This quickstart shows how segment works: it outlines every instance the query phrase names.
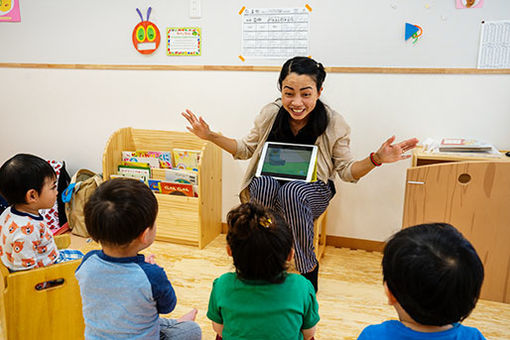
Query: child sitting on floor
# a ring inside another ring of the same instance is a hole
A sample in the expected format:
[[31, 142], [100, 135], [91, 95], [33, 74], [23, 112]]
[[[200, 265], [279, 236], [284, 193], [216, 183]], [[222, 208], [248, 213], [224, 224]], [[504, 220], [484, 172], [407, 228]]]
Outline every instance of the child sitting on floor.
[[17, 154], [2, 165], [0, 169], [0, 192], [10, 205], [0, 216], [0, 253], [3, 264], [11, 271], [18, 271], [47, 266], [57, 263], [82, 258], [83, 254], [77, 250], [58, 250], [54, 240], [53, 235], [38, 210], [53, 208], [58, 194], [56, 182], [56, 173], [50, 164], [42, 158], [28, 154]]
[[290, 229], [282, 218], [262, 207], [251, 203], [246, 203], [230, 211], [227, 216], [228, 227], [227, 242], [227, 254], [232, 257], [237, 272], [224, 274], [215, 280], [210, 297], [207, 317], [212, 320], [213, 328], [217, 334], [225, 339], [311, 339], [315, 332], [315, 327], [319, 320], [318, 307], [313, 286], [307, 279], [300, 275], [286, 273], [286, 264], [293, 256], [293, 241]]
[[398, 340], [425, 339], [448, 340], [461, 339], [465, 340], [485, 339], [478, 329], [461, 325], [460, 322], [469, 316], [478, 300], [484, 275], [483, 265], [474, 248], [453, 226], [443, 223], [419, 225], [401, 230], [391, 237], [385, 246], [382, 264], [385, 290], [389, 304], [393, 306], [397, 312], [400, 321], [393, 320], [366, 327], [357, 339], [364, 340], [374, 339], [383, 340], [387, 339]]
[[155, 222], [158, 210], [158, 204], [156, 198], [148, 186], [138, 180], [118, 178], [103, 183], [94, 192], [85, 206], [84, 211], [86, 228], [92, 239], [100, 243], [103, 250], [95, 250], [86, 254], [75, 274], [79, 282], [82, 299], [86, 339], [178, 339], [201, 340], [201, 330], [198, 324], [194, 322], [197, 312], [196, 308], [177, 320], [158, 317], [161, 314], [170, 313], [175, 307], [177, 299], [173, 288], [164, 270], [151, 261], [147, 262], [139, 252], [153, 244], [156, 232]]

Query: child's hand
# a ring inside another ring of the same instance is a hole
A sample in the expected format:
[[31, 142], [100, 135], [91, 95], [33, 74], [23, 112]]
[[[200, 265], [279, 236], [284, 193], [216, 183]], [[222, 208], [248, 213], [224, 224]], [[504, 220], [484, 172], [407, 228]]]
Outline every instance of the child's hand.
[[149, 255], [145, 257], [145, 262], [152, 264], [156, 264], [155, 257], [154, 253]]

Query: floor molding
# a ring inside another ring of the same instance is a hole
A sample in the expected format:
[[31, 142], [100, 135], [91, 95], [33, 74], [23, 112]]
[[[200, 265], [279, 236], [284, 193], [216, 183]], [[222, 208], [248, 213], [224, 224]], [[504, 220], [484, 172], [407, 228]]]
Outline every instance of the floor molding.
[[[382, 252], [384, 247], [384, 242], [380, 241], [374, 241], [370, 240], [353, 238], [337, 236], [327, 235], [326, 238], [326, 245], [331, 246], [342, 248], [347, 248], [357, 250], [373, 251]], [[222, 233], [226, 235], [228, 228], [226, 223], [222, 223]]]
[[326, 238], [326, 245], [331, 246], [351, 249], [358, 250], [373, 251], [382, 252], [384, 247], [385, 242], [379, 241], [375, 241], [363, 239], [344, 237], [339, 236], [327, 235]]

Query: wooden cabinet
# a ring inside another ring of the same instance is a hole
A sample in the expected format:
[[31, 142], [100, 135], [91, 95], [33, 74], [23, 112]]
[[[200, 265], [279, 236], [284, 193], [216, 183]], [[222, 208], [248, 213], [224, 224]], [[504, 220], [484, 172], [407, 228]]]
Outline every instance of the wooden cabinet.
[[[141, 150], [152, 151], [170, 151], [175, 148], [201, 150], [201, 155], [198, 170], [199, 177], [198, 184], [199, 197], [190, 197], [173, 195], [155, 194], [158, 200], [159, 208], [157, 220], [157, 240], [193, 245], [203, 248], [221, 232], [222, 172], [222, 161], [221, 150], [213, 144], [202, 140], [189, 133], [181, 132], [137, 129], [128, 127], [114, 132], [109, 139], [103, 154], [103, 175], [105, 180], [110, 179], [110, 175], [117, 173], [117, 167], [121, 162], [121, 152]], [[165, 180], [165, 169], [153, 169], [152, 178]]]
[[[417, 165], [408, 169], [406, 181], [403, 222], [403, 228], [422, 223], [443, 222], [452, 224], [473, 244], [483, 262], [485, 270], [485, 278], [481, 294], [482, 298], [495, 301], [510, 303], [510, 162], [506, 159], [481, 159], [477, 161], [466, 161], [460, 156], [439, 157], [435, 159], [435, 155], [428, 154], [424, 155], [418, 150], [414, 155]], [[440, 164], [422, 165], [421, 161], [431, 162], [436, 159]]]
[[500, 156], [485, 155], [481, 153], [434, 153], [424, 152], [422, 147], [420, 146], [413, 150], [412, 157], [412, 167], [434, 164], [443, 163], [465, 161], [493, 161], [498, 162], [502, 161], [510, 162], [510, 157], [505, 156], [504, 153], [507, 151], [501, 151], [502, 155]]

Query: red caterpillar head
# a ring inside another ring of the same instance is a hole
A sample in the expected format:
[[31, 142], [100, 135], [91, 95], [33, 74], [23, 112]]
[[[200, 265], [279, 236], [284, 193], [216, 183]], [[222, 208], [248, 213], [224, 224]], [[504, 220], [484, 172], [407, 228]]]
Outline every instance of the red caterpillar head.
[[150, 54], [154, 52], [159, 46], [161, 38], [159, 30], [157, 26], [153, 23], [149, 21], [149, 17], [151, 12], [151, 7], [149, 7], [147, 13], [147, 20], [143, 21], [143, 16], [138, 8], [136, 9], [142, 21], [136, 25], [133, 31], [132, 36], [133, 45], [138, 52], [142, 54]]

